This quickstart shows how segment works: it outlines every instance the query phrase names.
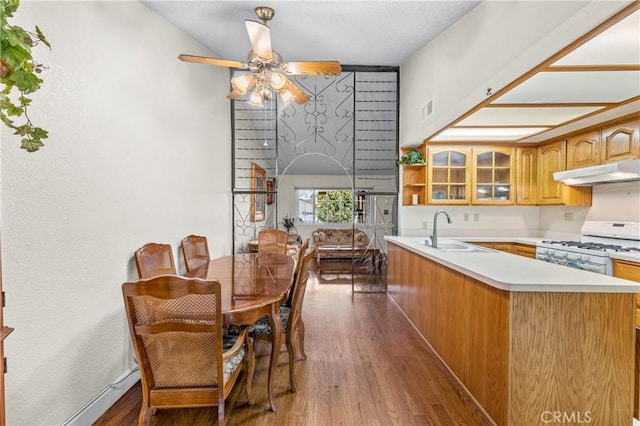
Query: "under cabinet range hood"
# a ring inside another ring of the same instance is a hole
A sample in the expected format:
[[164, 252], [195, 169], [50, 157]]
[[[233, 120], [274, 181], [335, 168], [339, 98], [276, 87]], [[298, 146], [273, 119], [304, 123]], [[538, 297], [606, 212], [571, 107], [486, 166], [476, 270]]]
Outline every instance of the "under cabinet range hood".
[[599, 184], [621, 182], [635, 181], [640, 180], [640, 159], [634, 159], [632, 160], [627, 160], [595, 166], [556, 172], [553, 175], [555, 180], [571, 186], [591, 186]]

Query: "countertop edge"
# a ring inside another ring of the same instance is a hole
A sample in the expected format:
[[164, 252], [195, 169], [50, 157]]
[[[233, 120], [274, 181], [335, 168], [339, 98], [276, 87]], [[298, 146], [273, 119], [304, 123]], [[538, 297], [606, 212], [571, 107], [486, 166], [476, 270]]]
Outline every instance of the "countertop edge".
[[[513, 292], [571, 292], [594, 293], [640, 293], [640, 285], [627, 280], [575, 269], [569, 268], [511, 254], [488, 249], [486, 253], [475, 254], [471, 253], [449, 253], [438, 250], [419, 243], [420, 237], [410, 237], [384, 236], [385, 240], [450, 268], [501, 290]], [[539, 271], [547, 272], [547, 274], [539, 273], [548, 279], [556, 277], [557, 281], [545, 283], [540, 279], [536, 279], [536, 273], [525, 274], [518, 277], [521, 282], [509, 281], [499, 277], [499, 270], [491, 271], [486, 270], [486, 264], [494, 265], [499, 264], [513, 267], [522, 266]], [[532, 240], [532, 238], [511, 238], [510, 241], [521, 240]], [[483, 256], [482, 262], [478, 262], [478, 256]], [[455, 240], [447, 236], [447, 240]], [[463, 238], [473, 244], [471, 240]], [[480, 270], [485, 267], [485, 271]], [[505, 256], [514, 256], [509, 258]]]

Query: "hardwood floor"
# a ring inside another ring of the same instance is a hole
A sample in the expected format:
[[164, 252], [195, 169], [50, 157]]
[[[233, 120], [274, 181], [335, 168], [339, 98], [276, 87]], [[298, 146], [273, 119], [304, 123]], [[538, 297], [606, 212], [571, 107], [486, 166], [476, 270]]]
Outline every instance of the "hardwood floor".
[[[287, 351], [283, 349], [280, 357], [275, 386], [277, 413], [270, 412], [266, 388], [270, 346], [260, 341], [256, 347], [257, 364], [254, 379], [254, 395], [257, 402], [252, 406], [247, 405], [244, 390], [244, 376], [240, 377], [226, 404], [226, 424], [231, 425], [475, 425], [487, 423], [474, 406], [466, 402], [449, 380], [436, 357], [398, 309], [384, 294], [351, 294], [351, 286], [319, 284], [316, 275], [312, 274], [309, 279], [303, 312], [306, 328], [305, 344], [308, 360], [296, 362], [298, 391], [293, 393], [289, 391]], [[136, 425], [141, 402], [139, 382], [99, 419], [94, 425]], [[179, 424], [200, 425], [216, 423], [216, 408], [202, 409], [158, 410], [152, 421], [152, 425], [174, 425]]]

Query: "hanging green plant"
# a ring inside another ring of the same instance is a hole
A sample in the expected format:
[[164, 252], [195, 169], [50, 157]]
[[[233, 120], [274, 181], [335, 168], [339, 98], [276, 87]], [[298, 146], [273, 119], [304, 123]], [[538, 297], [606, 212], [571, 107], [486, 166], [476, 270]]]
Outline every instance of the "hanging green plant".
[[[32, 100], [26, 96], [38, 90], [43, 81], [38, 75], [47, 67], [34, 61], [31, 51], [33, 47], [41, 43], [52, 48], [39, 28], [35, 25], [35, 32], [27, 31], [20, 27], [9, 24], [8, 18], [12, 18], [20, 4], [20, 0], [0, 0], [0, 82], [3, 86], [0, 92], [0, 120], [17, 135], [21, 136], [21, 148], [31, 152], [37, 151], [40, 147], [44, 146], [42, 140], [48, 137], [47, 131], [33, 124], [28, 114], [28, 108]], [[25, 122], [15, 123], [17, 118], [24, 118]]]
[[403, 155], [398, 162], [399, 165], [406, 164], [419, 164], [423, 165], [426, 164], [425, 158], [420, 151], [416, 150], [412, 150]]

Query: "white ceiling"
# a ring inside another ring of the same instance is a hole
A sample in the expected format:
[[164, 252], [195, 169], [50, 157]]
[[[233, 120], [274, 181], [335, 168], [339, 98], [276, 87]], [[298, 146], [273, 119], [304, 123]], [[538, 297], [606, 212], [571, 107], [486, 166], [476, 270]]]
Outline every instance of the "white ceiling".
[[244, 61], [251, 48], [243, 20], [259, 20], [253, 10], [258, 6], [268, 6], [275, 9], [274, 17], [268, 24], [271, 30], [272, 47], [287, 61], [338, 61], [344, 65], [384, 65], [397, 66], [479, 4], [479, 0], [469, 1], [391, 1], [219, 1], [212, 0], [191, 1], [142, 1], [142, 3], [210, 49], [217, 57], [231, 60]]
[[[480, 1], [331, 1], [289, 1], [263, 2], [205, 0], [199, 1], [172, 1], [161, 0], [141, 2], [205, 45], [219, 58], [244, 61], [251, 48], [244, 24], [245, 19], [259, 21], [254, 12], [255, 6], [268, 6], [275, 9], [275, 15], [269, 23], [273, 48], [280, 53], [284, 61], [323, 61], [336, 60], [345, 65], [388, 65], [397, 66], [476, 6]], [[640, 11], [636, 12], [607, 28], [598, 29], [551, 62], [544, 64], [527, 78], [517, 79], [507, 91], [499, 92], [442, 131], [430, 138], [430, 142], [469, 141], [538, 142], [640, 110]]]
[[550, 60], [541, 66], [528, 78], [523, 79], [503, 93], [499, 93], [480, 107], [432, 138], [432, 142], [471, 141], [539, 142], [553, 137], [631, 113], [640, 111], [640, 10], [613, 20], [613, 25], [607, 27], [606, 23], [584, 37], [584, 43], [577, 43], [561, 53], [559, 58]]

